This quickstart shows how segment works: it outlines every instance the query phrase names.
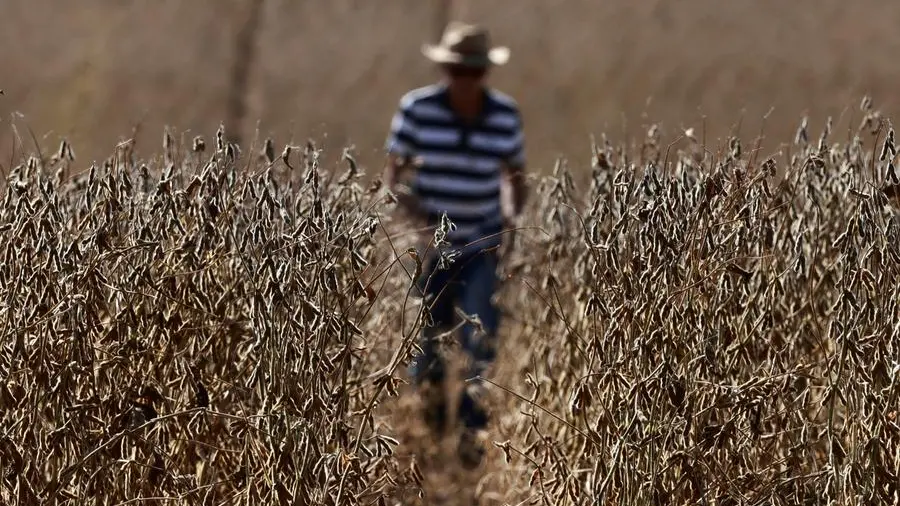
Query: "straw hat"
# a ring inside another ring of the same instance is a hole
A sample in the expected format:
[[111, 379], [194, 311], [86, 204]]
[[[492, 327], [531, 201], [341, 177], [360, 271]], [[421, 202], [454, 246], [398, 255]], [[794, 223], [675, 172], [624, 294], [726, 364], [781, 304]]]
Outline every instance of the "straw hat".
[[492, 65], [503, 65], [508, 61], [510, 53], [509, 47], [501, 46], [491, 47], [490, 35], [486, 29], [480, 26], [456, 21], [452, 21], [446, 26], [439, 44], [426, 44], [422, 46], [422, 52], [431, 61], [442, 64], [457, 64], [476, 67], [486, 67]]

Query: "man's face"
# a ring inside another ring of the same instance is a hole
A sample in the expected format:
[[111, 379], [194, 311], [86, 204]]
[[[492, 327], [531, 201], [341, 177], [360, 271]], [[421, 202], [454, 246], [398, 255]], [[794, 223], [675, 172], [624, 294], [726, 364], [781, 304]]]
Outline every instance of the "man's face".
[[451, 86], [459, 90], [472, 93], [480, 90], [487, 73], [487, 69], [482, 67], [472, 67], [460, 65], [444, 65], [444, 72], [449, 81]]

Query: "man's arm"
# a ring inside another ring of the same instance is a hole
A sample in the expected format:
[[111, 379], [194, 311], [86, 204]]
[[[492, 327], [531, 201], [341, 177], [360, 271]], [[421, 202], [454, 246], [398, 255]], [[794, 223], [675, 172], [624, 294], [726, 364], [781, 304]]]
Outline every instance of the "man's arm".
[[395, 186], [406, 171], [408, 167], [405, 157], [397, 153], [389, 152], [386, 161], [383, 172], [382, 180], [386, 188], [393, 192]]
[[414, 196], [410, 194], [407, 188], [397, 189], [399, 182], [407, 172], [411, 171], [413, 167], [408, 158], [399, 155], [394, 153], [389, 153], [384, 170], [384, 175], [382, 179], [384, 185], [393, 195], [396, 199], [399, 205], [418, 218], [422, 213], [418, 203]]
[[416, 145], [416, 134], [417, 126], [412, 111], [412, 102], [407, 94], [406, 96], [402, 97], [391, 119], [389, 134], [386, 141], [387, 160], [384, 169], [383, 179], [386, 189], [392, 192], [399, 179], [409, 167], [408, 161], [414, 153]]
[[507, 200], [504, 204], [505, 209], [504, 214], [511, 217], [520, 215], [524, 207], [527, 194], [527, 189], [525, 183], [525, 169], [524, 165], [518, 165], [505, 167], [501, 193], [505, 195]]
[[526, 199], [527, 188], [525, 182], [525, 172], [526, 162], [524, 144], [524, 132], [520, 115], [519, 114], [517, 128], [513, 136], [511, 149], [504, 167], [501, 185], [501, 193], [503, 197], [504, 216], [508, 221], [519, 216], [523, 210]]

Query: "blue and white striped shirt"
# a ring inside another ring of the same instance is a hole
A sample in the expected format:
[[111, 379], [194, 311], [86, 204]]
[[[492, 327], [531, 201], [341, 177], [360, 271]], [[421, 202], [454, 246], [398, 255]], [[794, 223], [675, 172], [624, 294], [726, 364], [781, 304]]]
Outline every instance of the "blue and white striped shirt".
[[485, 98], [481, 116], [475, 123], [468, 123], [457, 116], [450, 106], [446, 84], [435, 84], [410, 91], [403, 96], [393, 118], [386, 148], [390, 152], [416, 161], [417, 170], [411, 188], [427, 216], [430, 225], [438, 225], [443, 212], [456, 228], [446, 235], [451, 247], [465, 251], [494, 247], [500, 244], [503, 225], [500, 200], [502, 169], [504, 165], [512, 169], [523, 167], [525, 163], [522, 121], [517, 103], [510, 97], [494, 89], [485, 89]]

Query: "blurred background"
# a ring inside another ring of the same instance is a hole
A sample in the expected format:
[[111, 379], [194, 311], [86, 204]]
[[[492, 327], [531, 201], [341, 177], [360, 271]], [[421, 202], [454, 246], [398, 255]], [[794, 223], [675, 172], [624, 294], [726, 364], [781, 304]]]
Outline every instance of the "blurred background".
[[[262, 0], [255, 30], [251, 30], [255, 0], [3, 0], [0, 20], [0, 160], [7, 166], [12, 148], [11, 118], [17, 113], [20, 133], [27, 124], [50, 151], [65, 137], [73, 142], [79, 165], [101, 160], [141, 122], [138, 153], [146, 157], [159, 150], [165, 124], [190, 138], [199, 133], [211, 139], [219, 123], [227, 120], [242, 32], [249, 43], [249, 76], [243, 96], [247, 108], [240, 130], [244, 149], [255, 136], [273, 138], [279, 145], [315, 138], [336, 158], [345, 144], [352, 144], [370, 173], [377, 171], [390, 116], [405, 90], [432, 82], [437, 76], [419, 52], [421, 43], [434, 37], [435, 0]], [[750, 144], [758, 135], [763, 116], [769, 111], [763, 148], [769, 154], [791, 139], [804, 113], [809, 114], [812, 135], [818, 135], [828, 115], [834, 116], [837, 133], [860, 122], [858, 106], [864, 94], [871, 94], [877, 107], [891, 115], [898, 110], [900, 32], [896, 28], [900, 4], [881, 0], [681, 0], [472, 0], [458, 3], [459, 17], [487, 24], [496, 43], [512, 47], [512, 61], [493, 75], [493, 83], [519, 100], [523, 110], [533, 170], [546, 171], [561, 153], [580, 166], [589, 163], [589, 135], [606, 133], [614, 143], [644, 134], [649, 122], [660, 122], [666, 140], [691, 126], [715, 148], [733, 129]]]

